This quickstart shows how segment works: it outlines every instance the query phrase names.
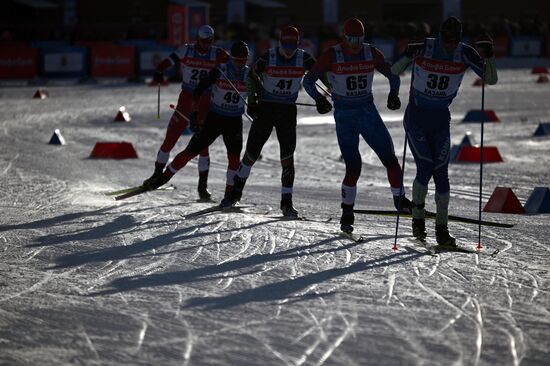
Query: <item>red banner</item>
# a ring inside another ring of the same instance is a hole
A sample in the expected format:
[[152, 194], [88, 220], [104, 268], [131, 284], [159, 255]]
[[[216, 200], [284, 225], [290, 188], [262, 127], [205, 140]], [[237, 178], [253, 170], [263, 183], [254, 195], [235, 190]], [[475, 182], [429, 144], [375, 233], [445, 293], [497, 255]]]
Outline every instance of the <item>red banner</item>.
[[13, 47], [6, 48], [2, 47], [0, 50], [0, 79], [31, 79], [38, 76], [38, 50], [33, 48], [23, 47], [11, 48]]
[[178, 47], [186, 42], [188, 38], [187, 30], [188, 26], [187, 21], [187, 9], [185, 6], [173, 5], [168, 5], [168, 38], [169, 44], [173, 45]]
[[92, 77], [129, 77], [135, 75], [136, 61], [135, 51], [134, 47], [118, 46], [114, 45], [106, 46], [91, 46], [91, 58], [90, 56], [91, 65], [90, 69]]
[[510, 39], [506, 36], [499, 36], [501, 37], [496, 37], [494, 40], [494, 56], [497, 57], [507, 57], [509, 54], [509, 49]]

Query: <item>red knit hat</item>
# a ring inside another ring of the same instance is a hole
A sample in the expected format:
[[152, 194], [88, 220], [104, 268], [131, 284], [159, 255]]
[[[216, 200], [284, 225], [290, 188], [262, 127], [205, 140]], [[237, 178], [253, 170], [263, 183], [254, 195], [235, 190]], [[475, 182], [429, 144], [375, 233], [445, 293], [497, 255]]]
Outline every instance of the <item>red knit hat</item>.
[[298, 29], [292, 26], [288, 26], [284, 28], [283, 28], [280, 35], [280, 42], [282, 47], [286, 49], [296, 49], [298, 45], [299, 41], [299, 33]]
[[344, 23], [344, 35], [346, 36], [355, 37], [359, 37], [364, 36], [365, 32], [364, 26], [362, 22], [358, 19], [354, 17], [347, 19]]

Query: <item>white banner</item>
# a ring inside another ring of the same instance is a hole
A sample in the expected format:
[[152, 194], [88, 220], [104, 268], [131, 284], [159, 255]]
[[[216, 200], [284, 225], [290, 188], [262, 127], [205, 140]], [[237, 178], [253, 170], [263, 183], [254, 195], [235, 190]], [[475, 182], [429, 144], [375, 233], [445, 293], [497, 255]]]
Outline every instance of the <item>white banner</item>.
[[540, 56], [542, 48], [542, 40], [535, 38], [512, 38], [511, 56]]
[[151, 50], [153, 51], [143, 51], [139, 52], [139, 70], [146, 72], [151, 72], [155, 70], [158, 63], [160, 63], [163, 59], [168, 57], [171, 51], [157, 51]]
[[58, 53], [49, 53], [45, 54], [44, 59], [44, 72], [80, 72], [84, 69], [85, 61], [85, 54], [82, 52], [60, 52]]

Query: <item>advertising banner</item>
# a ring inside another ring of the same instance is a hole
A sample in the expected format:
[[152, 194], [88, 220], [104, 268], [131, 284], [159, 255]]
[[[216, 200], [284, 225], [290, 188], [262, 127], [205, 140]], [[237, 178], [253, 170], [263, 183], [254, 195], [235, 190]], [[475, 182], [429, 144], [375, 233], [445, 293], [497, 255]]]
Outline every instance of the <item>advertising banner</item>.
[[179, 46], [185, 43], [188, 37], [187, 30], [187, 8], [184, 6], [170, 4], [168, 7], [168, 43], [175, 46]]
[[90, 73], [92, 77], [129, 77], [135, 75], [135, 67], [136, 63], [135, 48], [122, 46], [111, 45], [109, 46], [93, 46], [90, 50]]
[[64, 47], [62, 48], [56, 48], [44, 49], [42, 52], [42, 60], [43, 76], [50, 77], [79, 77], [87, 75], [86, 64], [86, 49], [77, 47]]
[[0, 79], [31, 79], [38, 76], [38, 50], [33, 48], [23, 47], [0, 47]]
[[511, 56], [522, 57], [533, 57], [540, 56], [542, 52], [542, 39], [537, 37], [512, 37]]

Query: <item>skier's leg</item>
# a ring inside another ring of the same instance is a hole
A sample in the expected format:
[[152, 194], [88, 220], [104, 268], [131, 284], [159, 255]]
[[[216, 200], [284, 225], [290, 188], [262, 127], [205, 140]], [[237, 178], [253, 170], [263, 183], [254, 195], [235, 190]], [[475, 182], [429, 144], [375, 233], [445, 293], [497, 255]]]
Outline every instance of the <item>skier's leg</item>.
[[236, 172], [239, 166], [240, 154], [242, 150], [243, 141], [242, 126], [242, 118], [240, 117], [228, 119], [224, 123], [223, 140], [227, 150], [228, 164], [226, 179], [226, 188], [224, 197], [229, 197], [233, 189]]
[[373, 103], [363, 108], [364, 112], [360, 126], [360, 131], [363, 138], [377, 155], [387, 171], [388, 180], [390, 184], [395, 208], [410, 212], [411, 208], [411, 202], [405, 196], [405, 192], [401, 177], [402, 175], [401, 167], [395, 154], [393, 142], [388, 130], [382, 120]]
[[338, 143], [346, 166], [346, 171], [344, 179], [341, 186], [342, 190], [342, 215], [340, 221], [342, 231], [349, 232], [353, 231], [354, 218], [353, 209], [357, 191], [357, 182], [361, 173], [362, 163], [361, 156], [359, 150], [359, 133], [357, 127], [357, 117], [363, 112], [360, 110], [342, 110], [336, 109], [334, 113]]
[[296, 146], [296, 107], [292, 108], [289, 108], [288, 113], [285, 109], [281, 116], [282, 119], [275, 124], [276, 132], [280, 148], [280, 159], [282, 168], [281, 181], [281, 203], [280, 207], [284, 216], [294, 217], [298, 217], [298, 212], [294, 209], [292, 201], [293, 187], [295, 175], [294, 161], [293, 158]]
[[[205, 200], [209, 200], [211, 197], [211, 193], [208, 191], [207, 186], [208, 177], [210, 164], [210, 160], [208, 146], [199, 153], [198, 164], [199, 179], [198, 186], [198, 191], [200, 199]], [[206, 94], [203, 94], [199, 100], [198, 115], [199, 120], [204, 120], [207, 114], [210, 100], [210, 93]]]
[[237, 173], [234, 178], [234, 185], [232, 195], [233, 200], [237, 202], [241, 198], [243, 189], [250, 174], [251, 168], [258, 158], [264, 145], [272, 132], [273, 126], [272, 122], [263, 111], [264, 106], [260, 107], [259, 116], [250, 127], [245, 153], [239, 165]]

